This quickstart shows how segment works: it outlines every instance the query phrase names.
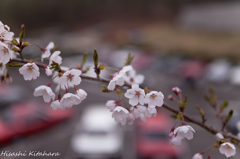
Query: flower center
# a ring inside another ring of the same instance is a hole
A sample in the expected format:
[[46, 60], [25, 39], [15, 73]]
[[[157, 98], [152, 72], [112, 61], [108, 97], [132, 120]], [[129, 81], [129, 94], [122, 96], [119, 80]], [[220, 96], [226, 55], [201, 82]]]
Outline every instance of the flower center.
[[32, 71], [34, 69], [32, 65], [29, 65], [28, 68], [29, 71]]
[[3, 31], [0, 35], [2, 37], [4, 37], [5, 33]]
[[3, 51], [5, 54], [8, 53], [8, 50], [5, 46], [3, 50]]
[[72, 78], [75, 76], [71, 74], [70, 74], [67, 76], [70, 81], [72, 81]]
[[153, 93], [150, 97], [153, 99], [155, 99], [157, 96], [154, 94]]
[[232, 149], [231, 146], [227, 145], [226, 148], [228, 149]]
[[130, 78], [130, 82], [132, 82], [133, 84], [134, 80], [133, 78], [132, 78]]
[[139, 97], [141, 95], [140, 91], [134, 91], [136, 92], [135, 96], [136, 95]]

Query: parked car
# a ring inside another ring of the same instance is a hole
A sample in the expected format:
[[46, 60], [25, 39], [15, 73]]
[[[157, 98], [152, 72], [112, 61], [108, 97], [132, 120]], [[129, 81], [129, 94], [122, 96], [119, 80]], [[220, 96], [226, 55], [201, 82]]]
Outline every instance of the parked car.
[[160, 111], [158, 111], [157, 115], [158, 116], [149, 118], [144, 122], [138, 120], [137, 122], [136, 137], [136, 144], [135, 142], [136, 151], [138, 158], [151, 159], [177, 159], [181, 156], [184, 149], [184, 146], [178, 147], [170, 145], [168, 135], [171, 128], [169, 127], [173, 126], [173, 124], [169, 117], [164, 113]]
[[232, 67], [230, 70], [230, 77], [229, 78], [231, 83], [235, 85], [240, 85], [240, 65], [239, 65]]
[[231, 64], [228, 60], [224, 59], [218, 59], [213, 61], [205, 68], [207, 69], [206, 72], [206, 79], [208, 79], [210, 81], [215, 82], [219, 82], [219, 83], [227, 81], [229, 78], [229, 77], [231, 74], [230, 67], [231, 69]]
[[93, 159], [94, 158], [99, 159], [116, 158], [120, 158], [121, 156], [123, 145], [123, 135], [122, 130], [118, 123], [114, 121], [111, 116], [111, 112], [108, 111], [104, 105], [95, 105], [93, 106], [88, 106], [86, 110], [84, 111], [82, 116], [76, 126], [74, 134], [72, 138], [71, 145], [73, 150], [79, 158], [89, 158]]
[[38, 103], [30, 101], [21, 101], [23, 102], [18, 102], [11, 104], [3, 109], [0, 113], [0, 145], [3, 145], [9, 143], [15, 139], [24, 137], [48, 128], [56, 124], [66, 120], [70, 118], [74, 115], [74, 111], [72, 109], [68, 109], [64, 111], [60, 110], [55, 111], [51, 109], [50, 109], [49, 105], [43, 104]]

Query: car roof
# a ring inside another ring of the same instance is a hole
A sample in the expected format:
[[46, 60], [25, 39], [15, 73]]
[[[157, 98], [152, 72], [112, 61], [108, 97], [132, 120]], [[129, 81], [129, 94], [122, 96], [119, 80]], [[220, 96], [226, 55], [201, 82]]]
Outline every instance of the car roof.
[[87, 108], [83, 113], [83, 115], [80, 121], [81, 124], [85, 130], [90, 130], [88, 131], [95, 130], [107, 130], [115, 128], [118, 124], [116, 123], [112, 117], [112, 113], [105, 107], [105, 105], [98, 104], [96, 105], [92, 105], [87, 107]]

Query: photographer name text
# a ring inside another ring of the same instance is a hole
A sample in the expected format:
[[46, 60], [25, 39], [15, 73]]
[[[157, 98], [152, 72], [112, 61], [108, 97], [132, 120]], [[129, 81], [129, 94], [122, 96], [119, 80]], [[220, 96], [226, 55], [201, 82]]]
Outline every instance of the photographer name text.
[[40, 156], [50, 157], [55, 156], [59, 156], [62, 154], [58, 152], [39, 151], [10, 151], [6, 150], [4, 151], [0, 151], [0, 156], [11, 157], [27, 156], [39, 157]]

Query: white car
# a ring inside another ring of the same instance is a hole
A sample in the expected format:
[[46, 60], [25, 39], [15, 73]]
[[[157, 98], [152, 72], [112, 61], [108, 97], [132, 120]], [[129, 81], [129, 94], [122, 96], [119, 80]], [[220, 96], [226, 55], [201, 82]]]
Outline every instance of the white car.
[[206, 78], [211, 81], [214, 82], [224, 82], [228, 80], [230, 73], [231, 64], [228, 60], [224, 59], [219, 59], [212, 61], [207, 67]]
[[94, 159], [95, 158], [99, 159], [104, 158], [104, 159], [109, 158], [120, 158], [122, 153], [123, 145], [123, 133], [121, 128], [118, 123], [116, 123], [112, 117], [112, 113], [103, 105], [97, 105], [95, 106], [88, 106], [86, 111], [83, 114], [79, 122], [76, 126], [74, 134], [71, 142], [72, 148], [79, 158], [90, 158]]

